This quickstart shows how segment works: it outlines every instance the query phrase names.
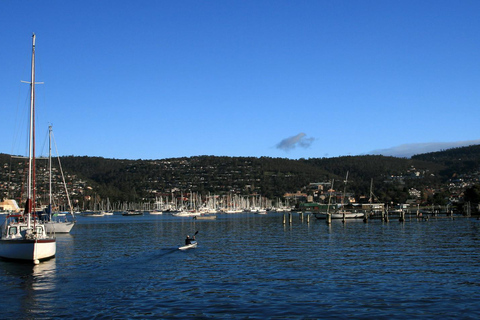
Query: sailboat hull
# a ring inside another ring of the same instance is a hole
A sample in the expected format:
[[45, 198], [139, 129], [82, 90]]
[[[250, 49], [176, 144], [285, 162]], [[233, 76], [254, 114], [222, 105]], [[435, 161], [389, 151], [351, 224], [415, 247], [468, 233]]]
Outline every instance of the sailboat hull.
[[75, 224], [73, 221], [64, 222], [50, 221], [44, 223], [46, 230], [47, 233], [69, 233]]
[[[344, 219], [342, 218], [349, 219], [354, 219], [363, 218], [365, 214], [362, 212], [348, 212], [344, 213], [330, 213], [331, 219]], [[314, 213], [314, 216], [318, 219], [326, 219], [327, 217], [327, 213]]]
[[18, 260], [30, 261], [43, 260], [51, 258], [55, 256], [56, 252], [56, 239], [37, 239], [29, 240], [25, 239], [21, 240], [17, 239], [13, 239], [9, 240], [0, 240], [0, 257], [5, 259]]

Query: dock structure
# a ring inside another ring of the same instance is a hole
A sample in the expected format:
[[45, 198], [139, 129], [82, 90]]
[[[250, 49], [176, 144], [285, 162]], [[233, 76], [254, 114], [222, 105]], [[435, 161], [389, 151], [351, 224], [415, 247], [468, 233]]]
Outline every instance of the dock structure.
[[[447, 219], [455, 220], [455, 218], [471, 218], [472, 216], [459, 212], [455, 213], [451, 210], [445, 211], [429, 211], [431, 212], [412, 210], [385, 210], [381, 211], [373, 211], [365, 212], [364, 216], [355, 218], [346, 218], [345, 216], [341, 219], [333, 219], [331, 213], [326, 213], [324, 218], [320, 219], [320, 221], [324, 219], [327, 225], [331, 225], [333, 220], [340, 220], [344, 225], [350, 220], [361, 220], [365, 223], [373, 222], [377, 220], [387, 223], [391, 221], [398, 221], [402, 223], [415, 221], [424, 222], [434, 219], [435, 220]], [[310, 216], [315, 216], [315, 212], [305, 211], [299, 211], [295, 212], [283, 213], [283, 224], [293, 224], [293, 213], [298, 213], [299, 221], [310, 223]], [[480, 221], [480, 215], [476, 218]]]

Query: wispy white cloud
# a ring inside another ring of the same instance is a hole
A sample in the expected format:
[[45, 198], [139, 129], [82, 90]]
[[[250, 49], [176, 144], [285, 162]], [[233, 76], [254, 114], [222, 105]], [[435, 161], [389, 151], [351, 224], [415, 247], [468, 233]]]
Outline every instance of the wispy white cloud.
[[385, 149], [380, 149], [371, 151], [367, 154], [378, 154], [387, 156], [391, 156], [408, 158], [414, 155], [419, 154], [433, 152], [453, 148], [465, 146], [474, 145], [480, 144], [480, 139], [475, 140], [464, 141], [450, 142], [442, 142], [420, 143], [403, 144], [401, 145]]
[[303, 148], [308, 148], [312, 144], [315, 139], [316, 138], [310, 137], [312, 138], [306, 138], [306, 134], [304, 133], [300, 133], [296, 135], [288, 138], [286, 138], [279, 142], [276, 146], [277, 149], [282, 149], [280, 150], [288, 151], [293, 149], [297, 147], [297, 146]]

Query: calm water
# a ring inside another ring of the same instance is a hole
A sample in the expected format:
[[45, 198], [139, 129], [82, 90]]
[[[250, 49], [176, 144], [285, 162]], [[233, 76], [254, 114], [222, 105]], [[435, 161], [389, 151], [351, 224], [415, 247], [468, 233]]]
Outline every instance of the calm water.
[[[298, 214], [293, 214], [292, 224], [283, 225], [282, 214], [263, 214], [219, 215], [215, 221], [199, 221], [169, 216], [150, 216], [136, 217], [108, 216], [100, 218], [81, 217], [70, 235], [57, 235], [57, 257], [38, 266], [0, 261], [0, 282], [2, 318], [34, 319], [51, 318], [86, 319], [147, 319], [190, 318], [282, 319], [301, 318], [342, 319], [347, 318], [380, 319], [445, 318], [480, 319], [480, 221], [472, 219], [391, 222], [372, 221], [365, 225], [362, 221], [349, 221], [345, 225], [335, 220], [330, 227], [322, 220], [301, 221]], [[183, 243], [185, 234], [192, 234], [198, 229], [198, 248], [183, 252], [175, 249]]]

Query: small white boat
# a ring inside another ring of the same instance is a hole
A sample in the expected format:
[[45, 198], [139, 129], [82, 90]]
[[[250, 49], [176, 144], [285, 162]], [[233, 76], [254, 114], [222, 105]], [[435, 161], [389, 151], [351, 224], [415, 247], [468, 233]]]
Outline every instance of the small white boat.
[[192, 242], [188, 245], [184, 245], [186, 246], [179, 247], [179, 250], [186, 250], [194, 248], [198, 247], [197, 246], [197, 241], [190, 241]]
[[105, 212], [103, 211], [86, 211], [88, 212], [83, 212], [81, 215], [85, 217], [101, 217], [105, 216]]
[[122, 216], [143, 216], [143, 211], [131, 210], [129, 210], [124, 212], [123, 211]]
[[198, 220], [215, 220], [217, 217], [215, 215], [211, 215], [209, 216], [194, 216], [193, 219]]
[[231, 214], [242, 213], [243, 211], [243, 209], [225, 209], [227, 210], [223, 210], [222, 212], [227, 214]]
[[172, 216], [181, 217], [189, 217], [200, 216], [201, 214], [200, 212], [192, 211], [178, 211], [180, 212], [173, 213]]
[[[346, 219], [350, 219], [363, 218], [365, 214], [362, 212], [333, 212], [335, 213], [330, 213], [331, 217], [331, 219], [341, 219], [345, 218]], [[314, 213], [314, 216], [318, 219], [325, 219], [327, 218], [327, 214], [326, 212], [323, 212], [319, 213]]]
[[101, 217], [105, 216], [105, 212], [101, 211], [97, 211], [99, 212], [94, 212], [86, 216], [95, 217]]
[[73, 227], [74, 227], [75, 223], [74, 221], [65, 221], [55, 220], [45, 221], [44, 223], [46, 230], [46, 232], [51, 233], [69, 233]]

